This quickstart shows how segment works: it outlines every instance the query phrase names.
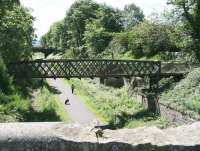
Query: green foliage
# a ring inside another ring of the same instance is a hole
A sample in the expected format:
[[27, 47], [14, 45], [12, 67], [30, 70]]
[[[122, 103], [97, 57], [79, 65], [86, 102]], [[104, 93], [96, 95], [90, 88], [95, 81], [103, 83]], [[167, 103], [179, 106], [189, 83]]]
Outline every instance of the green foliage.
[[200, 1], [198, 0], [169, 0], [169, 1], [172, 5], [176, 6], [176, 13], [177, 11], [180, 17], [181, 15], [184, 19], [185, 24], [186, 22], [185, 30], [188, 30], [193, 39], [192, 44], [191, 50], [195, 53], [197, 59], [200, 61]]
[[13, 9], [14, 4], [15, 5], [19, 5], [20, 4], [19, 0], [1, 0], [0, 3], [0, 20], [1, 20], [3, 16], [4, 16], [6, 11], [9, 9]]
[[30, 101], [24, 98], [20, 95], [19, 94], [5, 95], [2, 93], [0, 93], [0, 113], [1, 115], [0, 122], [11, 122], [24, 121], [26, 119], [26, 115], [29, 113], [31, 106], [31, 105]]
[[185, 79], [181, 80], [178, 84], [167, 92], [165, 92], [161, 95], [160, 100], [164, 103], [172, 107], [177, 109], [182, 112], [184, 112], [194, 117], [199, 118], [200, 118], [200, 101], [199, 97], [200, 91], [200, 69], [198, 68], [196, 69], [190, 73], [188, 75]]
[[59, 99], [51, 92], [46, 88], [48, 87], [42, 87], [44, 88], [40, 88], [38, 92], [34, 103], [35, 103], [34, 111], [29, 116], [28, 121], [43, 121], [41, 122], [48, 121], [65, 121], [65, 122], [69, 120], [69, 118], [65, 110], [63, 105]]
[[123, 22], [125, 29], [129, 31], [133, 29], [134, 25], [135, 26], [144, 20], [144, 16], [143, 12], [139, 7], [134, 4], [128, 4], [130, 5], [126, 5], [124, 8], [123, 13], [122, 11], [123, 17]]
[[87, 20], [92, 20], [90, 19], [96, 18], [96, 11], [99, 7], [99, 5], [91, 0], [77, 0], [71, 7], [67, 13], [67, 15], [65, 19], [65, 23], [69, 26], [72, 37], [72, 42], [71, 42], [74, 47], [78, 47], [82, 45], [84, 43], [83, 40], [83, 33], [84, 35]]
[[24, 8], [10, 0], [9, 1], [5, 1], [1, 2], [5, 9], [1, 14], [0, 25], [0, 53], [6, 64], [9, 62], [19, 60], [27, 59], [30, 55], [30, 51], [33, 35], [33, 29], [32, 25], [33, 21], [33, 17], [29, 14], [28, 10]]
[[152, 56], [160, 52], [171, 51], [177, 50], [176, 44], [173, 40], [173, 30], [168, 26], [157, 23], [145, 21], [145, 22], [142, 23], [136, 26], [135, 27], [133, 31], [129, 34], [129, 50], [131, 50], [136, 57], [147, 56]]
[[14, 89], [12, 83], [12, 81], [10, 77], [6, 71], [6, 68], [4, 64], [2, 59], [1, 58], [0, 56], [0, 92], [2, 92], [6, 94], [12, 93]]
[[104, 5], [101, 5], [97, 11], [96, 15], [97, 17], [95, 21], [96, 23], [99, 27], [103, 27], [107, 32], [120, 32], [122, 29], [122, 25], [121, 12], [119, 10], [115, 10], [114, 8]]
[[69, 33], [68, 35], [67, 30], [68, 29], [66, 25], [64, 24], [64, 20], [57, 22], [53, 24], [50, 28], [49, 32], [43, 36], [42, 35], [41, 42], [41, 43], [43, 47], [54, 48], [64, 49], [67, 48], [68, 44], [67, 42], [69, 37]]
[[71, 82], [75, 85], [76, 89], [76, 93], [83, 99], [86, 105], [87, 105], [101, 117], [105, 120], [110, 124], [111, 128], [135, 127], [142, 126], [150, 126], [155, 125], [163, 128], [167, 126], [167, 124], [165, 120], [155, 116], [145, 111], [142, 105], [135, 101], [135, 99], [128, 94], [128, 88], [124, 87], [120, 89], [116, 89], [111, 87], [107, 87], [99, 84], [97, 83], [93, 80], [72, 80]]
[[107, 51], [111, 51], [113, 53], [113, 57], [116, 58], [116, 55], [127, 52], [128, 51], [128, 47], [129, 43], [128, 38], [129, 32], [122, 32], [118, 33], [114, 33], [113, 35], [113, 38], [108, 47], [107, 46]]
[[105, 49], [108, 45], [112, 37], [112, 35], [110, 33], [106, 32], [105, 28], [102, 27], [98, 28], [96, 24], [92, 23], [88, 23], [86, 27], [86, 30], [84, 36], [85, 36], [86, 48], [90, 50], [87, 51], [91, 51], [89, 53], [90, 55], [94, 53], [94, 54], [99, 53], [100, 53], [105, 50]]
[[[123, 29], [122, 25], [121, 12], [111, 7], [105, 5], [101, 5], [91, 0], [77, 0], [70, 8], [61, 24], [59, 22], [54, 24], [51, 28], [49, 32], [45, 35], [41, 39], [43, 46], [48, 47], [59, 47], [68, 51], [67, 54], [73, 54], [77, 58], [80, 56], [88, 57], [93, 55], [93, 53], [98, 53], [104, 51], [108, 45], [112, 37], [112, 32], [118, 32]], [[86, 52], [86, 48], [88, 49]]]

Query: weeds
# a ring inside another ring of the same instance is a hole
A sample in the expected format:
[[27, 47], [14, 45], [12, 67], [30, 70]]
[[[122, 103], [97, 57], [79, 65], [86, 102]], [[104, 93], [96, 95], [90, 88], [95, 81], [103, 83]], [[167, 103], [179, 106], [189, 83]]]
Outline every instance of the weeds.
[[160, 97], [160, 101], [161, 101], [165, 104], [171, 106], [171, 107], [176, 109], [181, 112], [183, 112], [195, 118], [200, 118], [200, 68], [198, 68], [196, 69], [190, 73], [188, 75], [185, 79], [182, 80], [173, 87], [166, 92], [162, 93]]
[[166, 121], [163, 119], [146, 111], [142, 105], [135, 101], [135, 99], [128, 94], [128, 88], [125, 87], [118, 89], [113, 88], [104, 86], [99, 84], [93, 80], [80, 80], [74, 79], [69, 82], [74, 84], [76, 89], [75, 90], [76, 94], [79, 95], [86, 105], [96, 113], [100, 117], [109, 124], [109, 127], [113, 129], [126, 127], [130, 128], [142, 126], [151, 126], [155, 125], [161, 128], [164, 128], [168, 126]]

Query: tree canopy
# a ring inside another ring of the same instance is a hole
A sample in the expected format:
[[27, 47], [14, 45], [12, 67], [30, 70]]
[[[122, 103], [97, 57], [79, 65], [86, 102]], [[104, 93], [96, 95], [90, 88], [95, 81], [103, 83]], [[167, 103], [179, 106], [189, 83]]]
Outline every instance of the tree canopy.
[[9, 62], [13, 61], [26, 59], [30, 57], [32, 40], [34, 35], [33, 34], [33, 22], [34, 18], [32, 17], [27, 9], [21, 6], [20, 5], [19, 1], [9, 0], [3, 0], [0, 5], [1, 9], [0, 14], [1, 14], [0, 25], [0, 54], [4, 60], [6, 64]]
[[133, 4], [127, 5], [125, 6], [123, 12], [122, 11], [123, 17], [123, 24], [126, 30], [132, 30], [134, 26], [138, 24], [144, 20], [144, 16], [143, 12], [139, 7], [132, 3]]
[[[84, 54], [84, 57], [94, 57], [99, 56], [102, 54], [110, 54], [110, 52], [118, 52], [122, 54], [125, 53], [134, 57], [138, 58], [146, 56], [149, 57], [165, 52], [173, 53], [181, 50], [185, 53], [194, 52], [196, 57], [200, 59], [200, 23], [199, 14], [200, 8], [198, 0], [169, 0], [169, 3], [174, 5], [177, 9], [168, 12], [168, 15], [163, 15], [153, 16], [150, 18], [146, 19], [141, 9], [133, 3], [125, 6], [123, 10], [119, 10], [106, 5], [107, 4], [98, 4], [97, 2], [90, 0], [77, 0], [70, 8], [67, 12], [65, 18], [61, 21], [53, 24], [48, 33], [42, 37], [42, 42], [45, 47], [55, 47], [63, 49], [67, 54], [69, 56], [76, 56], [77, 59]], [[71, 53], [74, 55], [69, 55]]]
[[186, 25], [185, 29], [189, 29], [188, 30], [193, 39], [193, 45], [191, 49], [193, 50], [198, 60], [200, 61], [200, 1], [198, 0], [169, 0], [169, 3], [175, 6], [178, 14], [183, 17], [186, 24]]

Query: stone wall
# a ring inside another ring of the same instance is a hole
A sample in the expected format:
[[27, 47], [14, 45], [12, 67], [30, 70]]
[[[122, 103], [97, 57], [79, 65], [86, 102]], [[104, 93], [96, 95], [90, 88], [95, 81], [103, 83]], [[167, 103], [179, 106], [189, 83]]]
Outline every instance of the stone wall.
[[152, 128], [123, 129], [114, 131], [110, 130], [105, 130], [102, 138], [97, 139], [94, 131], [91, 131], [92, 127], [86, 126], [75, 125], [70, 125], [63, 123], [12, 123], [8, 124], [0, 124], [0, 150], [3, 151], [200, 151], [200, 123], [195, 123], [191, 125], [161, 130], [154, 127]]

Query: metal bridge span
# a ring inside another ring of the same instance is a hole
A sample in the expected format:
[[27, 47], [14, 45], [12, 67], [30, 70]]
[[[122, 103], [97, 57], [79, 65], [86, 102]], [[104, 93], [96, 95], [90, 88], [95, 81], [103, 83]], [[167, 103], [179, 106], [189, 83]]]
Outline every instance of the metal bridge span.
[[168, 77], [173, 76], [179, 77], [189, 72], [190, 68], [185, 68], [185, 64], [163, 64], [159, 61], [152, 61], [130, 60], [68, 60], [42, 60], [26, 61], [14, 62], [9, 65], [9, 71], [16, 79], [35, 78], [55, 78], [53, 79], [60, 78], [93, 78], [97, 77], [101, 78], [114, 77], [124, 77], [129, 78], [134, 76], [137, 77], [149, 77], [151, 87], [157, 87], [160, 79], [164, 77]]

